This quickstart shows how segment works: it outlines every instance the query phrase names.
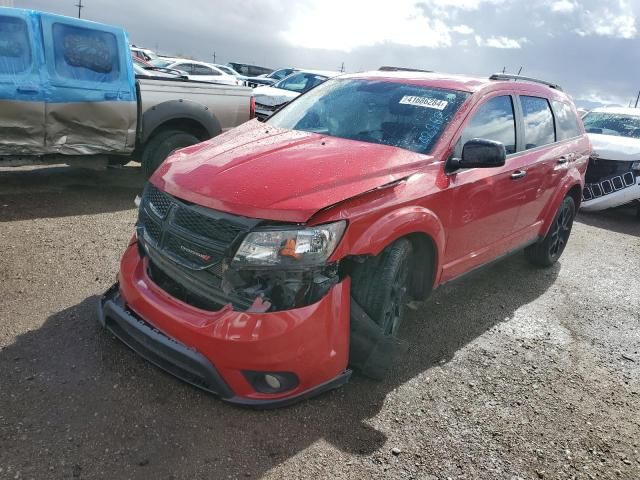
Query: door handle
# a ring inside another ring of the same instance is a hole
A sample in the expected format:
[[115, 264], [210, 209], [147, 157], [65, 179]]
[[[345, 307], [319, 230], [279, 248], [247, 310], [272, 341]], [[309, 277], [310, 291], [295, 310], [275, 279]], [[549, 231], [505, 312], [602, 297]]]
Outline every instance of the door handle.
[[523, 170], [517, 170], [511, 174], [511, 179], [514, 180], [520, 179], [526, 176], [527, 172]]
[[557, 163], [560, 164], [564, 164], [568, 163], [569, 159], [568, 156], [562, 156], [558, 158]]
[[39, 89], [37, 87], [33, 86], [20, 86], [16, 88], [17, 93], [28, 94], [35, 94], [39, 93]]

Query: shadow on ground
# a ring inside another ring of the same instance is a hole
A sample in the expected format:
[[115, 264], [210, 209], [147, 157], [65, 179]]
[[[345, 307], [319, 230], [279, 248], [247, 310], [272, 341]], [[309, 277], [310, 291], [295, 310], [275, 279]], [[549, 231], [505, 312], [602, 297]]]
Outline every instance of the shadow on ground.
[[606, 210], [599, 212], [580, 212], [575, 221], [595, 227], [629, 235], [640, 236], [640, 216], [638, 216], [638, 207], [634, 206], [624, 206]]
[[554, 283], [561, 265], [545, 271], [531, 268], [519, 254], [456, 283], [442, 288], [416, 311], [411, 311], [401, 334], [412, 344], [408, 353], [401, 358], [388, 381], [374, 382], [357, 376], [344, 388], [282, 410], [254, 411], [230, 406], [171, 377], [144, 361], [98, 327], [95, 313], [97, 297], [90, 297], [78, 305], [50, 316], [41, 328], [24, 334], [0, 352], [0, 466], [21, 472], [21, 478], [144, 478], [195, 478], [258, 477], [321, 439], [346, 452], [364, 456], [382, 448], [387, 438], [385, 432], [374, 429], [368, 420], [380, 412], [387, 394], [416, 376], [452, 359], [456, 352], [495, 325], [512, 317], [518, 308], [537, 299]]
[[138, 166], [112, 167], [100, 170], [61, 166], [53, 167], [0, 169], [0, 222], [42, 218], [60, 217], [112, 212], [134, 208], [133, 203], [134, 198], [142, 189], [145, 180]]

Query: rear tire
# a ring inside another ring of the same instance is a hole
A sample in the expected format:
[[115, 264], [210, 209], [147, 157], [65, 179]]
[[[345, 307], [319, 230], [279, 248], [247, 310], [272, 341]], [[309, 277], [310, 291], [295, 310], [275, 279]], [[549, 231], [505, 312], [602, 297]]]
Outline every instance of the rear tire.
[[410, 264], [412, 253], [412, 245], [410, 241], [405, 239], [400, 239], [387, 248], [377, 257], [369, 259], [355, 268], [352, 274], [352, 296], [377, 325], [381, 327], [385, 336], [395, 337], [404, 317], [406, 304], [408, 300], [408, 291], [410, 275]]
[[572, 197], [567, 196], [563, 201], [546, 236], [539, 242], [525, 249], [526, 258], [534, 265], [542, 267], [549, 267], [556, 263], [564, 251], [570, 235], [576, 211], [575, 202]]
[[144, 175], [148, 179], [169, 155], [170, 156], [176, 150], [190, 146], [202, 141], [194, 135], [180, 130], [169, 129], [167, 130], [162, 130], [154, 135], [147, 143], [144, 149], [141, 162]]

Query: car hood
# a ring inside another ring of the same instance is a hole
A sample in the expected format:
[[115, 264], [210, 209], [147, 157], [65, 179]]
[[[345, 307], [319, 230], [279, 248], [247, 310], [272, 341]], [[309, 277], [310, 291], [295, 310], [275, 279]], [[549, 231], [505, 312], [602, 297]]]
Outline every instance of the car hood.
[[178, 151], [165, 161], [152, 177], [151, 182], [161, 189], [181, 199], [213, 209], [247, 217], [302, 223], [322, 209], [363, 193], [409, 176], [433, 161], [433, 157], [393, 147], [277, 128], [253, 120], [208, 141]]
[[631, 162], [640, 160], [640, 139], [619, 136], [598, 134], [588, 134], [592, 144], [593, 153], [597, 154], [599, 158], [604, 159], [620, 161], [627, 161]]
[[299, 93], [270, 86], [262, 86], [254, 89], [253, 92], [254, 97], [257, 104], [261, 104], [269, 106], [276, 106], [290, 101], [299, 96]]

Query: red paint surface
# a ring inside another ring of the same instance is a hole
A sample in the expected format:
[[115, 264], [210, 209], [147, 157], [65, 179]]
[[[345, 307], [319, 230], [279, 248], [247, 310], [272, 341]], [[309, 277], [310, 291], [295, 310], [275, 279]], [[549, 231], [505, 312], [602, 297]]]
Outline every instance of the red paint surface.
[[[505, 166], [499, 168], [462, 170], [447, 176], [444, 167], [460, 133], [479, 104], [491, 96], [517, 94], [538, 96], [567, 101], [566, 95], [542, 86], [519, 82], [498, 82], [419, 74], [394, 74], [378, 73], [376, 78], [473, 92], [443, 133], [430, 155], [423, 155], [392, 147], [279, 129], [253, 121], [199, 145], [183, 149], [164, 163], [151, 180], [156, 186], [180, 198], [218, 210], [249, 217], [314, 224], [346, 219], [349, 225], [331, 260], [338, 261], [350, 255], [377, 254], [398, 238], [414, 233], [428, 237], [436, 248], [434, 287], [546, 234], [560, 202], [571, 188], [582, 189], [590, 148], [587, 135], [509, 156]], [[173, 299], [150, 282], [135, 248], [131, 246], [123, 258], [120, 279], [123, 296], [132, 309], [167, 334], [207, 355], [237, 395], [260, 399], [240, 374], [241, 369], [291, 371], [297, 373], [303, 382], [293, 395], [338, 375], [347, 367], [349, 328], [349, 279], [341, 283], [316, 305], [294, 310], [266, 314], [234, 312], [229, 306], [218, 312], [204, 312]], [[519, 169], [527, 172], [525, 179], [514, 181], [510, 176]], [[558, 164], [558, 159], [569, 152], [575, 154], [568, 163]]]

